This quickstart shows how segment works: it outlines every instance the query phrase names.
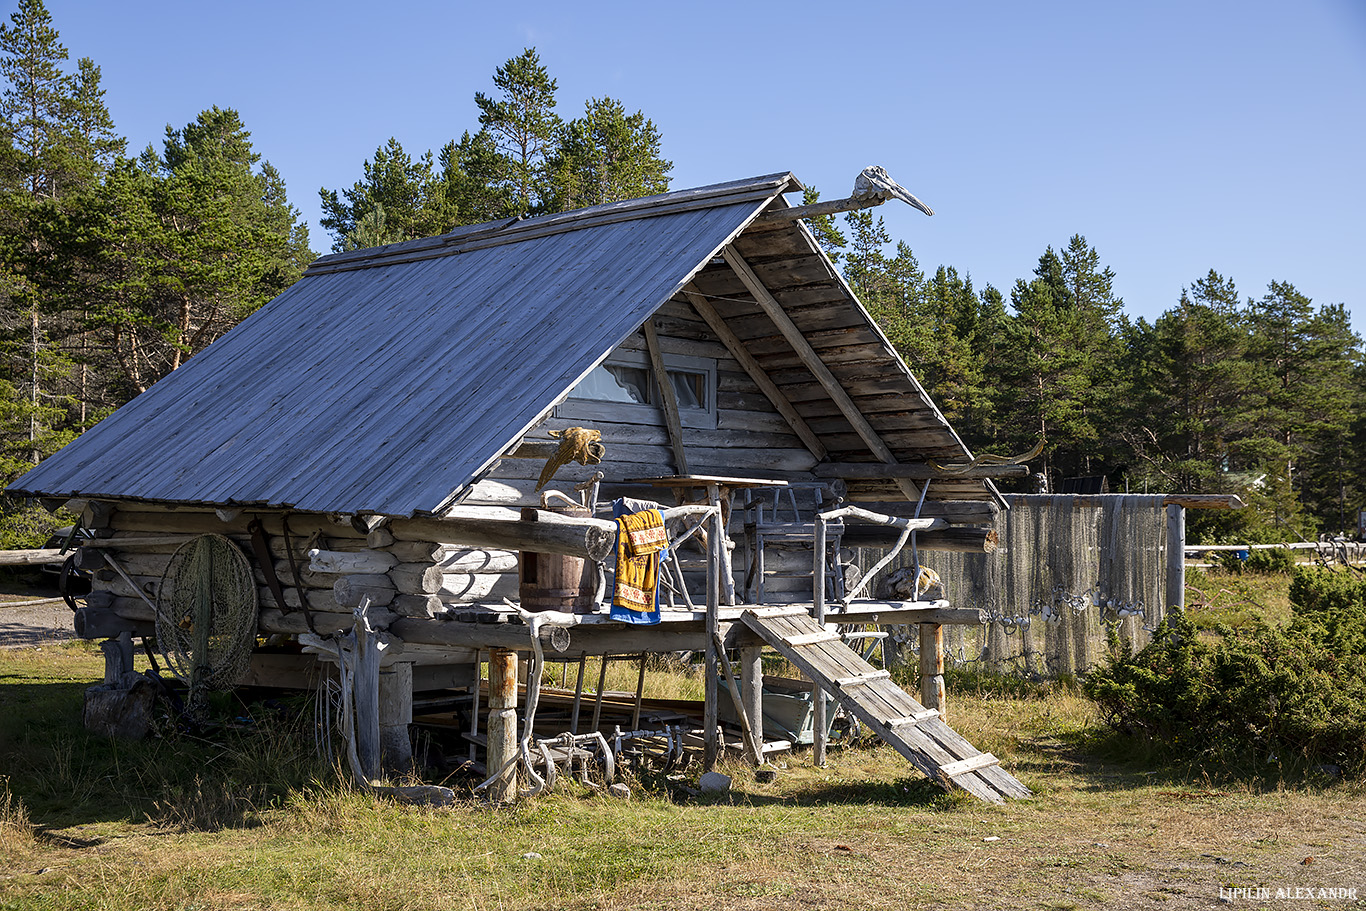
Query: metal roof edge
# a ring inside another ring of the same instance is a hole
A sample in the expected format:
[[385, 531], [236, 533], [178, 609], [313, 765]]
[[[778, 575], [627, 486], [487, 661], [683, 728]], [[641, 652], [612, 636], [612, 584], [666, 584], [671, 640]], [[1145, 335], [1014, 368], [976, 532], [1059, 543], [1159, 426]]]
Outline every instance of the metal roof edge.
[[739, 181], [733, 181], [529, 218], [521, 217], [459, 228], [449, 233], [434, 237], [320, 257], [309, 266], [304, 277], [433, 258], [616, 222], [737, 203], [750, 199], [767, 198], [802, 189], [804, 185], [790, 172], [782, 172]]

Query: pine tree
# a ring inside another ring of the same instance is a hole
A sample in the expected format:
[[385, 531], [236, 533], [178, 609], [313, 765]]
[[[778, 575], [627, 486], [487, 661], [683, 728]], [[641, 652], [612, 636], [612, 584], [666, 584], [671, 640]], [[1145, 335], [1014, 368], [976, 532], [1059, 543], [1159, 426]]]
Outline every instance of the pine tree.
[[[843, 232], [838, 228], [832, 215], [821, 215], [803, 219], [815, 238], [818, 245], [832, 263], [838, 265], [843, 255], [843, 250], [847, 242]], [[813, 186], [806, 186], [803, 191], [802, 205], [812, 205], [819, 201], [821, 193]]]
[[558, 143], [545, 162], [550, 186], [549, 209], [560, 211], [667, 192], [672, 163], [660, 157], [661, 141], [659, 130], [641, 111], [627, 116], [623, 104], [612, 98], [594, 99], [586, 102], [584, 115], [563, 125], [559, 131]]
[[298, 211], [288, 204], [283, 180], [275, 169], [259, 158], [237, 111], [212, 107], [179, 131], [168, 127], [162, 155], [149, 146], [136, 162], [126, 162], [110, 174], [91, 219], [94, 243], [91, 326], [101, 332], [118, 363], [125, 397], [143, 391], [297, 280], [312, 257]]
[[888, 262], [884, 250], [891, 240], [882, 217], [875, 217], [871, 211], [862, 210], [846, 213], [845, 220], [850, 232], [849, 246], [844, 258], [843, 273], [846, 280], [859, 298], [869, 307], [879, 305], [882, 295], [889, 290]]
[[1113, 272], [1099, 268], [1099, 258], [1081, 235], [1075, 235], [1061, 257], [1050, 246], [1038, 262], [1032, 281], [1018, 280], [1010, 298], [1016, 315], [1009, 321], [1000, 368], [1004, 427], [1010, 428], [1013, 446], [1028, 448], [1041, 436], [1050, 441], [1045, 453], [1045, 471], [1061, 475], [1088, 474], [1109, 467], [1106, 446], [1115, 417], [1106, 406], [1114, 401], [1119, 326], [1115, 321], [1122, 305], [1112, 294]]
[[513, 207], [518, 214], [534, 212], [544, 206], [550, 193], [546, 173], [546, 160], [555, 143], [562, 122], [555, 112], [557, 83], [541, 63], [535, 48], [527, 48], [517, 57], [512, 58], [496, 70], [493, 81], [498, 93], [497, 97], [476, 93], [475, 101], [480, 110], [479, 123], [505, 161], [497, 178], [497, 185], [508, 192]]
[[1254, 453], [1277, 488], [1275, 503], [1277, 522], [1303, 533], [1306, 527], [1299, 513], [1303, 505], [1321, 512], [1331, 508], [1345, 482], [1342, 453], [1350, 439], [1352, 421], [1361, 402], [1360, 390], [1354, 381], [1354, 370], [1360, 359], [1360, 339], [1352, 333], [1345, 308], [1338, 304], [1315, 310], [1311, 300], [1287, 282], [1272, 281], [1262, 299], [1250, 302], [1248, 310], [1251, 329], [1250, 352], [1257, 364], [1261, 387], [1265, 390], [1265, 405], [1253, 415], [1259, 432]]
[[512, 217], [517, 214], [517, 205], [508, 186], [508, 161], [497, 149], [492, 135], [485, 129], [475, 133], [465, 132], [459, 143], [451, 142], [444, 146], [439, 156], [440, 180], [443, 186], [442, 198], [444, 205], [442, 220], [446, 230], [459, 225], [476, 224]]
[[415, 239], [440, 234], [452, 227], [443, 216], [445, 210], [444, 187], [435, 174], [432, 155], [429, 151], [414, 161], [396, 138], [391, 137], [387, 143], [377, 148], [373, 159], [363, 162], [363, 178], [340, 193], [324, 188], [319, 191], [324, 215], [320, 220], [321, 227], [332, 232], [335, 238], [333, 249], [339, 251], [348, 248], [348, 237], [368, 216], [373, 227], [372, 209], [382, 206], [386, 228], [386, 242]]
[[73, 409], [85, 415], [86, 370], [74, 361], [72, 350], [85, 347], [73, 310], [68, 251], [73, 213], [123, 147], [105, 107], [99, 69], [87, 57], [80, 60], [74, 77], [61, 68], [68, 55], [41, 0], [21, 0], [9, 23], [0, 27], [0, 71], [7, 84], [0, 107], [9, 144], [0, 158], [5, 194], [0, 210], [0, 250], [4, 259], [3, 288], [7, 297], [3, 320], [4, 390], [18, 397], [6, 403], [6, 437], [22, 439], [29, 462], [35, 462], [69, 438], [62, 428]]

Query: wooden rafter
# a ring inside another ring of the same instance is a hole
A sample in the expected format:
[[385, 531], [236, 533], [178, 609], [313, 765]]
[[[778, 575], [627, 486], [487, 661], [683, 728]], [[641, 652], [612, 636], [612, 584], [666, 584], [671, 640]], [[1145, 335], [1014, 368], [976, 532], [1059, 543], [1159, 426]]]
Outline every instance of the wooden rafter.
[[[815, 377], [873, 454], [885, 464], [899, 464], [896, 456], [866, 419], [838, 380], [820, 358], [802, 333], [733, 245], [728, 245], [722, 250], [725, 260], [773, 322], [806, 367]], [[908, 478], [895, 478], [895, 484], [909, 500], [919, 500], [920, 493], [919, 487]]]
[[668, 377], [660, 346], [657, 332], [652, 317], [645, 321], [643, 328], [650, 361], [660, 393], [665, 416], [666, 427], [673, 451], [678, 475], [689, 475], [684, 444], [684, 440], [676, 393]]
[[930, 464], [901, 464], [891, 465], [884, 463], [838, 463], [832, 462], [815, 466], [813, 470], [818, 477], [835, 477], [847, 480], [882, 480], [900, 478], [917, 479], [973, 480], [986, 478], [1027, 477], [1029, 473], [1028, 466], [1023, 464], [983, 465], [963, 468], [945, 467], [936, 467]]
[[683, 292], [695, 310], [714, 331], [730, 353], [740, 364], [811, 453], [818, 459], [825, 459], [829, 453], [818, 437], [739, 339], [703, 294], [690, 284], [684, 288]]

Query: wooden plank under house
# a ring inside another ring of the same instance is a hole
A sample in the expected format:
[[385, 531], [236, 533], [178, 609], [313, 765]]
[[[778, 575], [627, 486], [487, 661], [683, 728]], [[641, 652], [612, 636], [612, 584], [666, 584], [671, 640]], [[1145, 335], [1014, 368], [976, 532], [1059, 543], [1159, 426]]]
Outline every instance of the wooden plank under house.
[[[77, 630], [91, 639], [149, 636], [171, 602], [208, 598], [212, 561], [185, 570], [188, 543], [220, 535], [240, 554], [254, 614], [250, 635], [306, 645], [292, 655], [255, 653], [239, 681], [317, 680], [327, 637], [355, 627], [360, 604], [379, 647], [379, 738], [386, 765], [403, 766], [413, 691], [466, 687], [477, 701], [480, 660], [495, 655], [500, 681], [518, 661], [696, 650], [708, 659], [704, 739], [708, 764], [718, 754], [717, 709], [732, 653], [741, 659], [736, 704], [742, 721], [761, 718], [761, 648], [751, 620], [761, 605], [787, 604], [825, 635], [825, 592], [814, 592], [817, 561], [837, 562], [841, 523], [815, 534], [815, 511], [855, 502], [890, 517], [918, 517], [917, 547], [980, 551], [993, 548], [992, 515], [1005, 505], [989, 479], [1016, 468], [955, 470], [973, 456], [790, 208], [785, 195], [803, 189], [792, 173], [782, 173], [554, 215], [462, 228], [440, 237], [321, 257], [296, 284], [180, 368], [12, 484], [8, 491], [58, 504], [77, 500], [88, 533], [75, 559], [93, 574], [93, 589], [77, 615]], [[616, 535], [611, 505], [624, 497], [664, 506], [670, 540], [690, 535], [665, 564], [669, 588], [656, 626], [629, 625], [609, 619]], [[855, 598], [835, 609], [842, 625], [978, 623], [981, 616], [940, 601], [892, 602]], [[504, 769], [517, 693], [494, 685], [499, 737], [487, 737], [489, 771]], [[997, 773], [954, 765], [941, 783], [984, 782]], [[847, 685], [813, 670], [817, 684], [843, 699]], [[810, 638], [805, 648], [835, 654], [843, 643]], [[494, 784], [494, 793], [515, 794], [516, 775]], [[938, 758], [957, 764], [975, 755], [969, 747]]]

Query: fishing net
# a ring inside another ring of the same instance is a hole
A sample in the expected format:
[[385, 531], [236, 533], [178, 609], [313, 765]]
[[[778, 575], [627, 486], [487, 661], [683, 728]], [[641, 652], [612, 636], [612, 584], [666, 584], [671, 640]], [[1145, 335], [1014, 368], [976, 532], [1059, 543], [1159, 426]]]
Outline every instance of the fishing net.
[[164, 573], [159, 591], [156, 622], [157, 641], [169, 667], [191, 689], [192, 703], [201, 701], [206, 691], [229, 687], [245, 673], [255, 641], [258, 605], [256, 584], [246, 557], [234, 542], [224, 536], [209, 534], [194, 538], [175, 551]]
[[[1102, 506], [1078, 506], [1076, 497], [1066, 495], [1011, 496], [1011, 509], [998, 515], [996, 525], [1000, 546], [992, 555], [921, 550], [921, 562], [941, 574], [947, 597], [954, 606], [981, 609], [990, 620], [983, 626], [945, 626], [946, 658], [956, 665], [975, 664], [987, 670], [1053, 678], [1085, 672], [1106, 654], [1108, 634], [1113, 629], [1126, 649], [1141, 648], [1164, 614], [1166, 525], [1162, 496], [1118, 495], [1104, 497]], [[903, 634], [895, 637], [913, 649], [919, 638]], [[871, 565], [872, 554], [859, 556], [859, 564]], [[902, 566], [912, 562], [909, 553], [897, 557]]]

